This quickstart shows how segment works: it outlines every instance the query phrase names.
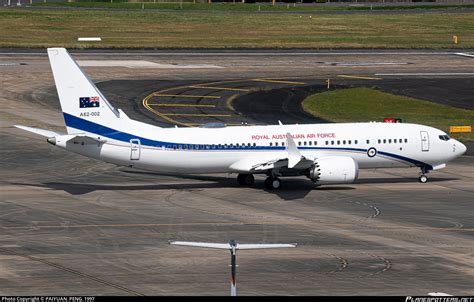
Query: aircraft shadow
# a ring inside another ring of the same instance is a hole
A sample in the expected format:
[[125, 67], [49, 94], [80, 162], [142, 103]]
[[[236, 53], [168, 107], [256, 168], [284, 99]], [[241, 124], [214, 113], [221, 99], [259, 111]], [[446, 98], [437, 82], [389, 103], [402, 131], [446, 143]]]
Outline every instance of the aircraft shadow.
[[[356, 187], [345, 185], [315, 186], [311, 181], [300, 179], [285, 179], [281, 189], [277, 190], [269, 190], [264, 187], [264, 182], [258, 178], [252, 187], [243, 187], [239, 186], [234, 178], [214, 176], [198, 175], [185, 175], [161, 174], [150, 172], [132, 171], [121, 171], [129, 173], [150, 174], [164, 176], [171, 176], [178, 177], [182, 179], [199, 180], [203, 182], [195, 183], [184, 183], [137, 185], [114, 185], [81, 183], [57, 182], [50, 182], [38, 184], [15, 183], [19, 185], [25, 185], [50, 189], [64, 191], [72, 195], [81, 195], [97, 191], [122, 191], [131, 190], [133, 191], [174, 190], [210, 189], [215, 188], [240, 188], [250, 190], [263, 190], [284, 200], [294, 200], [303, 198], [313, 190], [322, 191], [333, 191], [354, 190]], [[369, 179], [358, 179], [355, 184], [410, 183], [417, 183], [417, 180], [413, 178], [373, 178]], [[439, 182], [455, 180], [457, 178], [433, 178], [428, 182]]]
[[[385, 184], [393, 183], [391, 184], [400, 183], [418, 183], [418, 179], [415, 177], [405, 177], [401, 178], [395, 177], [393, 178], [364, 178], [356, 180], [354, 184], [371, 184], [382, 183], [380, 184], [387, 183]], [[428, 183], [444, 182], [447, 181], [458, 180], [458, 178], [429, 178]]]

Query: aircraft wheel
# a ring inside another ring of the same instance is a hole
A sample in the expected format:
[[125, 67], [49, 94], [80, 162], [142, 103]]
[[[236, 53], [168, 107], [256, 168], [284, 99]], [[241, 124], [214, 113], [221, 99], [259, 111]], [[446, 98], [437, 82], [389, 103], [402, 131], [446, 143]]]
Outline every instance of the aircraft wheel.
[[253, 185], [255, 179], [253, 175], [251, 174], [239, 174], [237, 178], [239, 185], [245, 186], [249, 186]]
[[421, 175], [419, 178], [419, 182], [421, 183], [425, 183], [429, 180], [428, 179], [426, 175]]
[[281, 181], [279, 178], [269, 177], [265, 180], [265, 186], [267, 189], [276, 190], [281, 188]]

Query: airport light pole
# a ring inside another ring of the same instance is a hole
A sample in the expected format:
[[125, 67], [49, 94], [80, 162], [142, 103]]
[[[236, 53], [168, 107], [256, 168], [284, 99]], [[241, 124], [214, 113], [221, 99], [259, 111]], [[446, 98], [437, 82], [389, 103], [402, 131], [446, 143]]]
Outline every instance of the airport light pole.
[[169, 244], [174, 245], [186, 246], [207, 248], [220, 249], [226, 249], [230, 251], [231, 255], [231, 275], [230, 296], [236, 296], [236, 251], [239, 250], [262, 249], [279, 248], [288, 248], [297, 247], [297, 243], [283, 244], [240, 244], [235, 241], [236, 240], [232, 240], [228, 243], [223, 244], [221, 243], [210, 243], [200, 242], [178, 241], [169, 241]]

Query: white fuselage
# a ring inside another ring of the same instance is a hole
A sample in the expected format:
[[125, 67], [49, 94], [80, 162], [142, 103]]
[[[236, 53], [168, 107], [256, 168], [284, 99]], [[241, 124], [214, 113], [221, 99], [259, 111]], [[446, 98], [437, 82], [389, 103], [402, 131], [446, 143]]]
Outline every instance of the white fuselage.
[[315, 158], [329, 156], [344, 156], [353, 158], [361, 168], [382, 168], [419, 166], [428, 170], [444, 167], [445, 163], [465, 152], [465, 146], [453, 139], [443, 140], [438, 136], [446, 134], [435, 128], [414, 124], [388, 123], [361, 123], [255, 126], [244, 126], [220, 128], [161, 128], [128, 119], [127, 129], [97, 128], [95, 123], [65, 114], [68, 132], [83, 133], [107, 141], [102, 144], [78, 144], [62, 143], [58, 140], [57, 145], [77, 153], [119, 165], [135, 167], [150, 170], [169, 173], [219, 173], [240, 172], [231, 166], [242, 159], [253, 157], [270, 158], [286, 152], [286, 133], [291, 133], [301, 153], [306, 156]]

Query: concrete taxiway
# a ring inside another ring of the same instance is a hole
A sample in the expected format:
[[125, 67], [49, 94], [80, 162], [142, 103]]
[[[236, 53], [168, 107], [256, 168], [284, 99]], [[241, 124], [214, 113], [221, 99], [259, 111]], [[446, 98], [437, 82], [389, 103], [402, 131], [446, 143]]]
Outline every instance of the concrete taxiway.
[[[225, 242], [234, 239], [240, 242], [280, 243], [297, 242], [299, 248], [286, 250], [242, 251], [238, 254], [238, 294], [244, 295], [422, 295], [436, 291], [462, 295], [474, 295], [474, 231], [474, 157], [463, 156], [439, 171], [433, 172], [427, 184], [417, 183], [418, 169], [389, 169], [363, 170], [356, 184], [315, 188], [306, 178], [287, 178], [281, 191], [266, 191], [260, 176], [253, 188], [240, 188], [233, 175], [164, 175], [115, 166], [89, 159], [54, 148], [42, 139], [13, 127], [16, 123], [63, 131], [63, 122], [47, 58], [43, 55], [25, 54], [0, 54], [0, 137], [2, 141], [0, 167], [0, 295], [229, 295], [228, 252], [169, 246], [168, 240]], [[115, 105], [134, 118], [161, 126], [193, 126], [208, 122], [263, 124], [281, 119], [285, 123], [318, 121], [300, 111], [297, 103], [301, 96], [324, 87], [327, 77], [340, 86], [376, 86], [382, 89], [425, 98], [472, 110], [473, 58], [449, 53], [374, 52], [362, 55], [325, 53], [308, 55], [196, 54], [191, 56], [167, 54], [76, 54], [75, 58], [90, 62], [84, 69]], [[94, 66], [93, 60], [124, 61], [122, 66]], [[125, 62], [143, 60], [167, 67]]]

